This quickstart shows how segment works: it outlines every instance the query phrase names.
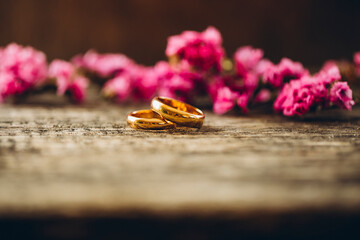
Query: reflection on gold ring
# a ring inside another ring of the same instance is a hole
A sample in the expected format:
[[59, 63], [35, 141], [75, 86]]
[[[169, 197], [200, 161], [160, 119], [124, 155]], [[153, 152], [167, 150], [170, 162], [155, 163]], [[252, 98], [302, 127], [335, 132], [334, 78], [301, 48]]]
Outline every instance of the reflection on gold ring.
[[135, 111], [130, 113], [127, 117], [127, 122], [129, 126], [135, 129], [159, 130], [166, 129], [172, 129], [176, 127], [177, 126], [173, 123], [165, 119], [160, 115], [156, 112], [152, 110], [138, 110], [140, 111]]
[[205, 117], [204, 113], [199, 109], [188, 104], [177, 100], [165, 97], [155, 97], [152, 101], [151, 105], [153, 110], [158, 113], [167, 120], [177, 124], [177, 125], [195, 128], [201, 128], [203, 124]]

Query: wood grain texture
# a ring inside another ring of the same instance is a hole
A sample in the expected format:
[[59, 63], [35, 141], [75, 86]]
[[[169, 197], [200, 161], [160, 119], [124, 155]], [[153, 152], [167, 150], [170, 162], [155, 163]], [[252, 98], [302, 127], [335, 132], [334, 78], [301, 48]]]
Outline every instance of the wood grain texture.
[[248, 116], [217, 116], [207, 111], [204, 127], [199, 130], [153, 131], [140, 131], [129, 128], [125, 121], [127, 113], [135, 108], [104, 105], [83, 107], [69, 106], [64, 107], [14, 106], [4, 105], [0, 109], [0, 217], [73, 216], [81, 217], [102, 216], [119, 216], [134, 212], [146, 212], [169, 216], [209, 216], [213, 214], [241, 215], [262, 212], [292, 212], [312, 209], [320, 211], [335, 210], [346, 212], [358, 212], [360, 205], [360, 113], [358, 109], [339, 118], [325, 120], [320, 118], [300, 120], [292, 120], [277, 116], [256, 114]]

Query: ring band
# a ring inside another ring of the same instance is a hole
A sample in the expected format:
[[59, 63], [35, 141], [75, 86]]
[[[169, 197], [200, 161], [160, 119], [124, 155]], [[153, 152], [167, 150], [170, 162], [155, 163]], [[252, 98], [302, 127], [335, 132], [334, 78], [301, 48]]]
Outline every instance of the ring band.
[[138, 110], [140, 111], [135, 111], [130, 113], [127, 117], [127, 122], [129, 126], [135, 129], [160, 130], [167, 129], [172, 129], [176, 127], [177, 126], [173, 123], [168, 121], [156, 112], [152, 110]]
[[178, 125], [195, 128], [201, 128], [203, 124], [205, 117], [204, 113], [199, 109], [183, 102], [173, 99], [165, 97], [156, 97], [152, 99], [151, 105], [153, 110], [158, 113], [167, 120], [177, 124]]

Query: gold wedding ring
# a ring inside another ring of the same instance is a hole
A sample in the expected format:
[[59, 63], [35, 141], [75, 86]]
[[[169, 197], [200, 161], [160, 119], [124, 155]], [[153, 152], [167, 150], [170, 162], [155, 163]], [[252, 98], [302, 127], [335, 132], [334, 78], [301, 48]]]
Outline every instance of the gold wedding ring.
[[199, 109], [188, 104], [177, 100], [165, 97], [154, 97], [151, 103], [152, 109], [159, 114], [165, 119], [177, 124], [177, 125], [194, 128], [201, 128], [203, 124], [205, 117], [204, 113]]
[[129, 126], [135, 129], [142, 129], [155, 130], [172, 129], [176, 127], [174, 123], [168, 121], [156, 112], [152, 110], [138, 110], [140, 111], [131, 112], [127, 117], [127, 122]]

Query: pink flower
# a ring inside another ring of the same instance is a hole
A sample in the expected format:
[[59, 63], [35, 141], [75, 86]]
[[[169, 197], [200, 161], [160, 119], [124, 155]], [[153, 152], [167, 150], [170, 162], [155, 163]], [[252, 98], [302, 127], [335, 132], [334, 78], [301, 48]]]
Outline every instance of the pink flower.
[[354, 57], [353, 57], [356, 69], [358, 75], [360, 76], [360, 52], [356, 52], [354, 55]]
[[227, 75], [226, 76], [222, 76], [216, 75], [211, 77], [213, 78], [211, 82], [208, 86], [207, 89], [207, 91], [211, 98], [214, 103], [215, 101], [215, 100], [218, 94], [218, 90], [225, 87], [228, 87], [226, 83], [228, 82], [232, 82], [233, 81], [232, 77]]
[[72, 94], [72, 97], [75, 102], [80, 103], [84, 102], [84, 101], [86, 98], [86, 93], [89, 83], [88, 79], [83, 76], [78, 76], [74, 77], [73, 81], [69, 88], [69, 90]]
[[339, 69], [336, 65], [331, 65], [329, 64], [324, 66], [324, 68], [320, 70], [321, 71], [314, 76], [319, 79], [318, 80], [318, 81], [323, 82], [327, 87], [332, 83], [341, 79], [341, 77]]
[[52, 61], [49, 67], [48, 74], [49, 78], [54, 78], [56, 79], [57, 89], [57, 93], [58, 95], [62, 95], [67, 91], [70, 86], [72, 82], [72, 78], [75, 72], [75, 70], [74, 66], [70, 63], [62, 60], [57, 60], [57, 59]]
[[302, 64], [299, 62], [295, 62], [288, 58], [283, 58], [280, 62], [278, 66], [279, 66], [279, 69], [283, 76], [293, 76], [296, 78], [303, 76], [308, 74], [308, 70], [304, 68]]
[[80, 103], [84, 101], [86, 96], [86, 90], [88, 86], [88, 79], [84, 77], [77, 74], [74, 65], [69, 62], [57, 59], [52, 61], [49, 67], [48, 74], [49, 78], [55, 78], [57, 86], [57, 95], [63, 95], [67, 92], [71, 93], [72, 97], [74, 101]]
[[274, 87], [276, 88], [280, 88], [284, 85], [283, 84], [292, 79], [297, 79], [301, 78], [301, 77], [309, 74], [308, 70], [304, 68], [300, 62], [294, 62], [290, 59], [286, 58], [283, 58], [278, 65], [275, 65], [267, 64], [266, 69], [262, 69], [263, 73], [263, 81], [270, 84]]
[[[292, 82], [291, 80], [290, 83], [286, 83], [283, 87], [281, 91], [274, 102], [273, 106], [274, 110], [278, 112], [282, 112], [284, 108], [284, 106], [289, 105], [289, 103], [292, 104], [292, 100], [293, 100], [292, 96], [293, 92], [293, 86], [289, 84], [293, 83]], [[287, 104], [283, 104], [286, 102], [287, 102]], [[289, 99], [291, 100], [288, 100]]]
[[240, 48], [234, 53], [235, 66], [237, 73], [239, 76], [243, 76], [250, 71], [254, 70], [262, 58], [263, 56], [263, 51], [260, 49], [255, 49], [250, 46], [245, 46]]
[[[274, 103], [274, 109], [282, 113], [287, 116], [302, 115], [313, 109], [317, 106], [327, 107], [330, 106], [330, 102], [343, 108], [350, 110], [354, 102], [352, 99], [352, 92], [346, 82], [338, 82], [341, 78], [338, 68], [335, 66], [331, 66], [326, 68], [313, 76], [305, 75], [299, 79], [292, 80], [288, 83], [285, 84]], [[329, 88], [330, 90], [330, 96], [329, 93]]]
[[13, 80], [13, 75], [8, 72], [3, 71], [5, 72], [0, 72], [0, 103], [4, 101], [6, 97], [10, 95], [15, 94], [18, 88], [22, 86], [14, 86], [12, 85], [17, 84], [20, 82], [14, 81]]
[[273, 68], [275, 66], [270, 60], [266, 59], [261, 59], [263, 60], [260, 60], [254, 69], [254, 71], [257, 75], [261, 75], [261, 76], [265, 74], [265, 73], [269, 68]]
[[83, 55], [78, 55], [73, 58], [72, 61], [77, 67], [81, 67], [87, 70], [96, 74], [101, 77], [105, 78], [114, 76], [122, 71], [125, 71], [128, 67], [132, 67], [135, 63], [123, 54], [108, 53], [106, 54], [100, 54], [92, 50], [90, 50]]
[[133, 68], [133, 74], [132, 72], [133, 82], [133, 94], [135, 99], [149, 101], [153, 98], [157, 90], [158, 80], [155, 70], [151, 67], [138, 66]]
[[242, 111], [242, 112], [246, 114], [248, 111], [247, 104], [248, 106], [249, 99], [251, 95], [248, 93], [245, 92], [241, 94], [237, 99], [237, 104], [240, 108]]
[[157, 89], [158, 81], [157, 76], [153, 68], [134, 64], [129, 66], [125, 71], [120, 72], [113, 78], [107, 81], [104, 86], [102, 90], [105, 96], [109, 97], [114, 98], [119, 102], [123, 102], [131, 99], [134, 100], [142, 100], [149, 101], [155, 94]]
[[179, 74], [174, 74], [169, 78], [164, 81], [158, 91], [159, 95], [162, 96], [169, 97], [177, 99], [184, 101], [189, 101], [187, 100], [191, 97], [190, 96], [189, 92], [194, 88], [194, 83], [191, 79]]
[[104, 86], [102, 90], [106, 97], [114, 97], [118, 102], [122, 102], [126, 100], [131, 96], [132, 86], [132, 79], [130, 75], [128, 74], [120, 74], [114, 78], [107, 81]]
[[267, 60], [263, 60], [263, 51], [260, 49], [255, 49], [250, 46], [246, 46], [238, 49], [234, 55], [234, 59], [236, 72], [236, 76], [231, 76], [213, 77], [213, 83], [209, 86], [208, 90], [213, 99], [215, 112], [221, 114], [234, 107], [236, 103], [243, 113], [247, 113], [248, 109], [247, 107], [249, 102], [253, 97], [255, 91], [259, 85], [259, 76], [268, 66], [271, 62]]
[[353, 105], [355, 104], [352, 98], [352, 91], [349, 87], [347, 83], [348, 82], [335, 82], [330, 91], [330, 101], [334, 104], [342, 108], [349, 110], [351, 110]]
[[253, 73], [250, 72], [246, 74], [245, 75], [243, 79], [244, 83], [244, 87], [245, 87], [247, 92], [251, 92], [255, 91], [258, 86], [259, 80], [259, 76]]
[[259, 103], [263, 103], [269, 101], [271, 98], [271, 94], [270, 90], [266, 89], [261, 89], [255, 97], [254, 100], [254, 102]]
[[24, 47], [14, 43], [7, 45], [4, 49], [0, 49], [0, 72], [1, 78], [0, 85], [0, 100], [5, 98], [10, 95], [16, 94], [20, 94], [36, 86], [41, 84], [45, 81], [46, 77], [47, 69], [46, 57], [44, 53], [35, 49], [31, 47]]
[[236, 100], [239, 96], [239, 94], [230, 90], [230, 88], [225, 86], [225, 87], [218, 88], [216, 93], [216, 97], [214, 101], [213, 107], [213, 111], [217, 114], [223, 114], [227, 112], [232, 109], [235, 105], [235, 102]]
[[213, 27], [208, 27], [205, 31], [201, 32], [189, 31], [185, 31], [179, 35], [172, 36], [168, 38], [168, 44], [165, 52], [168, 57], [176, 56], [181, 60], [179, 61], [184, 61], [198, 69], [203, 71], [207, 71], [214, 67], [216, 71], [220, 71], [221, 67], [221, 62], [224, 55], [224, 51], [221, 45], [222, 41], [221, 35], [217, 29]]
[[302, 115], [309, 111], [314, 102], [314, 97], [309, 87], [305, 85], [303, 86], [301, 79], [299, 80], [293, 80], [289, 82], [291, 83], [286, 83], [274, 103], [274, 109], [277, 111], [282, 111], [284, 115], [289, 116], [298, 115]]
[[327, 60], [323, 65], [321, 70], [327, 71], [329, 69], [335, 67], [337, 67], [337, 62], [334, 60]]
[[114, 97], [117, 101], [122, 102], [130, 99], [137, 100], [150, 100], [155, 94], [157, 86], [157, 78], [152, 68], [137, 65], [134, 61], [121, 54], [100, 54], [90, 49], [84, 56], [79, 55], [73, 58], [73, 61], [76, 66], [83, 68], [103, 78], [112, 78], [106, 82], [102, 90], [105, 96], [110, 97]]
[[[259, 76], [263, 74], [269, 67], [273, 65], [269, 60], [263, 59], [263, 51], [260, 49], [255, 49], [250, 46], [246, 46], [238, 49], [234, 55], [235, 68], [236, 72], [236, 76], [225, 76], [213, 78], [213, 82], [209, 87], [209, 92], [212, 97], [214, 104], [214, 111], [217, 113], [222, 114], [235, 106], [236, 103], [243, 113], [248, 113], [248, 105], [250, 100], [254, 99], [254, 94], [259, 85]], [[264, 89], [256, 100], [257, 101], [266, 101], [270, 99], [270, 92]]]
[[200, 74], [191, 72], [186, 69], [182, 69], [171, 67], [167, 62], [160, 61], [155, 65], [154, 70], [157, 76], [158, 88], [158, 94], [162, 96], [174, 98], [184, 101], [190, 101], [194, 95], [199, 95], [198, 91], [202, 89], [203, 79]]
[[237, 104], [241, 109], [243, 113], [247, 113], [248, 109], [247, 107], [249, 100], [253, 93], [253, 91], [249, 90], [243, 85], [238, 85], [237, 80], [229, 76], [220, 77], [219, 76], [214, 78], [214, 82], [209, 86], [208, 90], [212, 98], [213, 102], [213, 111], [218, 114], [223, 114], [230, 110]]

